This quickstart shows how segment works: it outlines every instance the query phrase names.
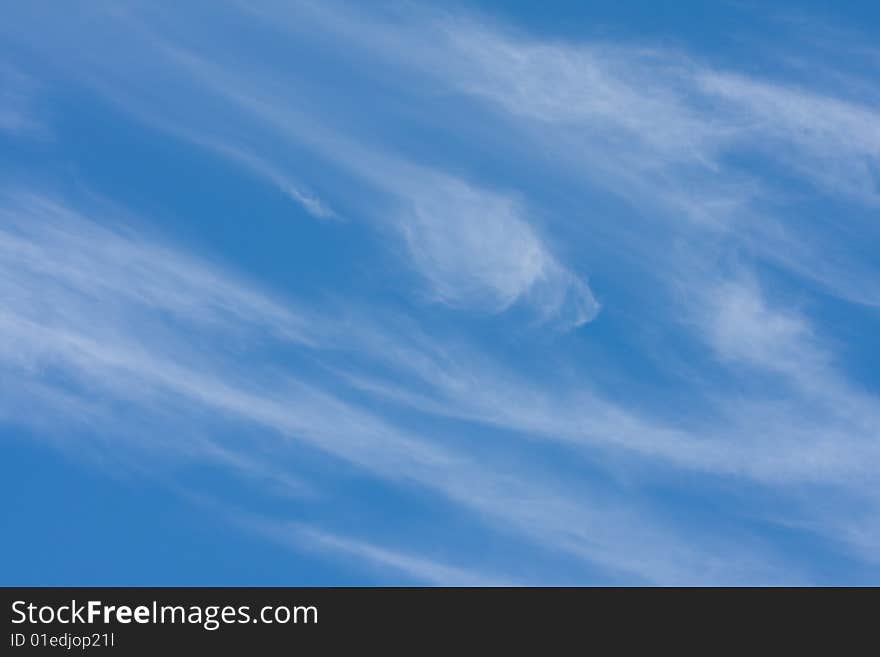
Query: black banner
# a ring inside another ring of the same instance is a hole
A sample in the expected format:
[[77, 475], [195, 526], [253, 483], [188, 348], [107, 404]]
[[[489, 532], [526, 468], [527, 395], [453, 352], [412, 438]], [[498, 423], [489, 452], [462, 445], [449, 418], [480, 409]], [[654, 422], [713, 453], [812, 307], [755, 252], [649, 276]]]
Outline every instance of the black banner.
[[1, 654], [159, 654], [163, 651], [225, 651], [370, 650], [393, 648], [421, 652], [429, 648], [464, 649], [478, 642], [494, 646], [536, 647], [554, 644], [588, 652], [602, 644], [620, 649], [643, 647], [646, 641], [668, 647], [698, 642], [708, 633], [723, 644], [752, 649], [766, 646], [769, 640], [785, 645], [792, 641], [829, 639], [825, 630], [835, 627], [833, 646], [873, 627], [871, 607], [854, 603], [854, 591], [789, 589], [767, 590], [607, 589], [295, 588], [2, 588], [5, 630]]

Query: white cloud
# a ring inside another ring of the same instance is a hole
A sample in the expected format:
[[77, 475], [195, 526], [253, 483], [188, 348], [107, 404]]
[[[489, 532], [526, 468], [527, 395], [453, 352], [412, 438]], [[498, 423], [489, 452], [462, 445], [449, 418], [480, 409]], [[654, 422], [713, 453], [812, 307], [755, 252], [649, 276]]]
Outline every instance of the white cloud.
[[[143, 92], [144, 85], [130, 86], [114, 57], [88, 57], [81, 68], [89, 71], [88, 83], [127, 111], [142, 120], [221, 155], [274, 184], [313, 215], [321, 219], [337, 216], [328, 203], [306, 190], [281, 162], [282, 146], [308, 150], [378, 191], [386, 200], [382, 207], [359, 207], [358, 218], [370, 220], [378, 229], [387, 230], [403, 246], [389, 249], [403, 254], [426, 283], [428, 299], [451, 306], [498, 314], [516, 303], [528, 307], [539, 320], [568, 329], [592, 320], [600, 309], [587, 283], [560, 261], [532, 224], [522, 202], [505, 193], [489, 189], [438, 168], [427, 167], [333, 126], [323, 117], [304, 110], [295, 89], [287, 90], [283, 75], [266, 68], [251, 70], [243, 64], [224, 64], [225, 53], [192, 51], [158, 36], [142, 25], [134, 30], [130, 20], [120, 21], [118, 28], [133, 33], [128, 58], [148, 61], [147, 74], [153, 76], [153, 88], [189, 86], [186, 103]], [[234, 118], [235, 128], [227, 127]]]
[[769, 155], [780, 158], [801, 175], [823, 186], [833, 195], [845, 194], [873, 204], [880, 201], [880, 113], [856, 102], [792, 88], [731, 73], [704, 72], [696, 78], [697, 87], [710, 97], [729, 103], [733, 121], [740, 121], [747, 130], [745, 145], [766, 150]]
[[[618, 574], [654, 582], [691, 581], [726, 581], [769, 576], [763, 565], [729, 547], [698, 549], [624, 501], [604, 493], [601, 507], [591, 505], [589, 484], [569, 490], [533, 470], [530, 463], [508, 460], [500, 469], [443, 444], [439, 436], [418, 435], [318, 387], [300, 381], [290, 372], [273, 373], [257, 355], [256, 345], [267, 340], [310, 348], [329, 321], [274, 301], [219, 270], [119, 225], [111, 231], [52, 201], [20, 194], [17, 201], [4, 206], [0, 258], [5, 304], [0, 320], [0, 365], [8, 378], [24, 381], [22, 389], [49, 393], [30, 396], [31, 412], [25, 417], [15, 411], [18, 395], [5, 396], [0, 415], [19, 423], [52, 424], [56, 440], [83, 422], [95, 421], [84, 435], [113, 440], [101, 448], [108, 454], [134, 448], [228, 464], [250, 478], [261, 475], [297, 490], [304, 473], [278, 471], [274, 464], [290, 440], [315, 448], [397, 486], [416, 485], [444, 497], [499, 530], [603, 566]], [[263, 454], [246, 440], [231, 444], [213, 440], [188, 441], [186, 429], [225, 419], [244, 423], [279, 436], [271, 450]], [[218, 349], [236, 335], [247, 336], [236, 351]], [[140, 436], [139, 420], [160, 429], [156, 436]], [[742, 561], [742, 571], [721, 571], [720, 562]], [[368, 343], [356, 335], [348, 338], [352, 350]], [[394, 555], [373, 551], [372, 558], [387, 561]], [[418, 561], [398, 561], [399, 566], [414, 568]], [[644, 536], [650, 536], [651, 554], [645, 552]], [[330, 331], [326, 347], [339, 339]], [[165, 323], [167, 315], [174, 319], [173, 331]]]
[[[878, 304], [880, 289], [875, 262], [860, 252], [877, 232], [868, 219], [843, 212], [826, 221], [779, 212], [792, 190], [735, 163], [740, 156], [774, 163], [834, 200], [871, 208], [876, 198], [877, 116], [867, 103], [721, 71], [661, 48], [542, 41], [470, 20], [454, 21], [425, 14], [401, 25], [357, 20], [336, 6], [314, 6], [292, 30], [343, 30], [355, 59], [391, 89], [400, 84], [450, 98], [497, 140], [542, 150], [550, 173], [585, 180], [623, 197], [640, 211], [616, 216], [548, 216], [540, 227], [530, 212], [539, 200], [401, 155], [356, 124], [343, 129], [301, 102], [283, 63], [254, 66], [216, 51], [139, 35], [120, 63], [107, 46], [95, 46], [96, 60], [78, 60], [98, 90], [116, 92], [132, 60], [143, 63], [145, 79], [176, 84], [144, 85], [114, 98], [128, 111], [229, 159], [280, 188], [318, 218], [335, 215], [328, 202], [309, 193], [284, 163], [283, 150], [301, 147], [372, 190], [355, 201], [420, 275], [430, 299], [449, 306], [498, 313], [522, 304], [545, 322], [572, 328], [594, 318], [598, 305], [578, 270], [596, 271], [603, 263], [579, 257], [581, 243], [559, 251], [554, 229], [578, 221], [639, 264], [639, 301], [658, 299], [639, 315], [669, 341], [699, 339], [712, 356], [690, 365], [692, 398], [657, 418], [642, 408], [643, 386], [613, 402], [590, 370], [602, 364], [577, 360], [570, 378], [542, 382], [493, 361], [474, 345], [457, 350], [433, 338], [379, 327], [388, 319], [375, 308], [373, 329], [352, 316], [343, 322], [259, 292], [236, 276], [133, 233], [95, 225], [57, 204], [32, 196], [3, 207], [0, 243], [2, 365], [52, 417], [88, 416], [103, 427], [119, 425], [106, 400], [167, 413], [199, 410], [277, 435], [280, 454], [289, 440], [305, 444], [394, 485], [423, 487], [505, 531], [637, 579], [654, 582], [729, 582], [792, 574], [759, 550], [718, 545], [670, 529], [638, 507], [637, 483], [625, 495], [554, 482], [511, 454], [507, 463], [475, 458], [442, 433], [418, 436], [391, 413], [386, 416], [251, 355], [254, 344], [342, 351], [395, 370], [399, 380], [333, 363], [345, 380], [372, 394], [380, 409], [393, 402], [406, 411], [455, 419], [504, 431], [513, 453], [525, 438], [556, 441], [574, 458], [592, 458], [612, 472], [633, 467], [640, 482], [687, 473], [804, 502], [802, 526], [869, 546], [874, 535], [859, 530], [854, 500], [875, 510], [878, 400], [849, 380], [815, 319], [797, 310], [783, 289], [767, 294], [761, 263], [782, 266], [804, 290], [817, 281], [845, 300]], [[318, 533], [316, 542], [431, 579], [465, 579], [467, 572], [364, 542]], [[241, 471], [272, 472], [272, 458], [209, 441], [176, 448], [234, 462]], [[809, 507], [816, 495], [832, 488], [844, 502], [819, 515]], [[58, 372], [98, 398], [51, 384]], [[15, 395], [7, 396], [6, 417], [15, 417]], [[280, 25], [289, 13], [269, 14]], [[169, 88], [183, 93], [169, 104]], [[705, 357], [697, 345], [689, 357]]]
[[[504, 119], [502, 125], [486, 125], [485, 130], [530, 144], [559, 175], [585, 179], [624, 198], [643, 216], [629, 216], [627, 248], [645, 258], [667, 258], [655, 241], [639, 242], [638, 233], [653, 234], [659, 222], [671, 239], [724, 241], [853, 303], [880, 304], [880, 279], [870, 258], [856, 242], [880, 237], [870, 217], [845, 207], [829, 209], [814, 217], [779, 212], [805, 191], [791, 191], [783, 181], [791, 177], [808, 184], [832, 200], [875, 206], [880, 192], [880, 115], [873, 108], [877, 85], [850, 81], [844, 89], [815, 91], [715, 67], [668, 47], [593, 39], [578, 42], [542, 39], [458, 13], [415, 9], [392, 12], [393, 20], [333, 4], [305, 5], [296, 21], [345, 37], [351, 46], [390, 67], [409, 85], [426, 84], [482, 102]], [[263, 14], [295, 31], [289, 13], [275, 5]], [[783, 176], [755, 174], [768, 168], [783, 169]], [[622, 230], [610, 219], [600, 222], [605, 230]], [[742, 166], [742, 160], [762, 159], [758, 164]], [[560, 216], [559, 224], [576, 220]]]
[[457, 179], [434, 175], [421, 182], [402, 185], [401, 192], [410, 201], [402, 210], [398, 228], [404, 235], [412, 258], [419, 270], [430, 282], [435, 296], [446, 304], [489, 309], [498, 313], [523, 300], [532, 303], [544, 319], [557, 321], [568, 327], [580, 325], [593, 319], [598, 311], [598, 305], [587, 286], [557, 262], [525, 219], [518, 203], [507, 197], [476, 189]]
[[[280, 168], [265, 160], [241, 148], [218, 141], [203, 139], [191, 132], [185, 132], [185, 137], [191, 141], [209, 149], [228, 159], [240, 164], [253, 173], [276, 185], [279, 190], [305, 209], [312, 216], [319, 219], [337, 219], [337, 215], [327, 203], [303, 187]], [[164, 129], [174, 132], [180, 132], [166, 125]]]
[[[403, 236], [413, 265], [428, 280], [435, 300], [497, 313], [522, 300], [534, 307], [542, 319], [570, 328], [594, 319], [599, 308], [587, 284], [561, 265], [526, 219], [518, 202], [492, 190], [482, 189], [455, 176], [421, 166], [374, 148], [370, 151], [362, 144], [325, 127], [319, 119], [301, 114], [292, 98], [277, 94], [279, 86], [271, 79], [260, 81], [242, 71], [221, 70], [215, 63], [166, 45], [172, 59], [181, 64], [201, 82], [257, 116], [266, 126], [288, 139], [307, 144], [395, 198], [400, 209], [391, 217], [395, 232]], [[364, 215], [382, 223], [390, 219], [365, 210]]]
[[438, 560], [374, 544], [370, 542], [337, 535], [311, 527], [293, 523], [287, 524], [269, 520], [255, 520], [249, 518], [240, 522], [245, 526], [282, 544], [288, 545], [298, 550], [316, 550], [324, 554], [336, 554], [346, 557], [354, 557], [379, 571], [396, 571], [427, 585], [460, 587], [467, 586], [511, 586], [516, 585], [505, 577], [492, 578], [481, 572], [454, 566]]
[[[120, 227], [115, 229], [88, 220], [78, 213], [45, 196], [27, 193], [7, 196], [0, 210], [3, 225], [0, 248], [8, 274], [0, 284], [7, 289], [8, 298], [23, 304], [18, 309], [46, 326], [56, 318], [87, 332], [102, 315], [76, 314], [101, 301], [107, 314], [130, 309], [167, 312], [170, 316], [210, 327], [240, 330], [246, 327], [258, 330], [270, 328], [286, 339], [306, 343], [314, 341], [313, 326], [306, 326], [302, 318], [288, 308], [240, 283], [231, 285], [210, 267], [191, 256], [180, 256], [160, 245], [140, 244], [126, 225], [125, 214], [120, 208], [106, 205], [100, 211], [117, 217], [108, 224]], [[26, 291], [39, 287], [44, 288], [40, 298], [30, 298]]]

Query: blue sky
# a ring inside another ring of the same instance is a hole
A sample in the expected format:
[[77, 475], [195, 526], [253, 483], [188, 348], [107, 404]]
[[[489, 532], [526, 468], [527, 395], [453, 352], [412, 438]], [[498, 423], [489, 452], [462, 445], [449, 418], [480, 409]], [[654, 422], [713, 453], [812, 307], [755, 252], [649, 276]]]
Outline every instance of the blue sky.
[[363, 3], [269, 2], [82, 2], [74, 13], [48, 2], [10, 3], [0, 26], [0, 483], [3, 494], [0, 572], [4, 584], [182, 585], [565, 584], [880, 584], [880, 316], [880, 48], [880, 10], [875, 3], [549, 2]]

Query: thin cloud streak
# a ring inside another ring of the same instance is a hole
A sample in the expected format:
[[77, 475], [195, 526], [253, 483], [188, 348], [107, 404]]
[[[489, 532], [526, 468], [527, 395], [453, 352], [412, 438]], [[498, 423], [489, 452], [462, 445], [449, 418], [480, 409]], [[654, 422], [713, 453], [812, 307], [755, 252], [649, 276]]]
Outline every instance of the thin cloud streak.
[[239, 522], [246, 527], [282, 544], [298, 550], [318, 550], [326, 558], [331, 555], [355, 558], [370, 565], [371, 569], [378, 571], [396, 571], [425, 585], [461, 587], [516, 586], [511, 580], [502, 577], [492, 578], [481, 572], [465, 569], [422, 556], [327, 532], [316, 528], [294, 523], [280, 524], [276, 521], [247, 519]]

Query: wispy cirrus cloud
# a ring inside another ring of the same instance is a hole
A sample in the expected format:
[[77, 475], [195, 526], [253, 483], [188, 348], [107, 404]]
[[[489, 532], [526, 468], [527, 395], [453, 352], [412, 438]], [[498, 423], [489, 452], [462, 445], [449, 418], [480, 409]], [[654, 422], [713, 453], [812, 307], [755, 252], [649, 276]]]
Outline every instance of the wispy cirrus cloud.
[[[880, 281], [873, 255], [878, 119], [862, 86], [850, 93], [720, 68], [680, 50], [632, 42], [550, 39], [470, 16], [407, 8], [375, 13], [329, 3], [218, 8], [274, 44], [271, 56], [250, 45], [231, 52], [197, 30], [172, 29], [149, 7], [94, 13], [104, 27], [81, 53], [79, 32], [49, 20], [46, 39], [29, 44], [126, 113], [277, 187], [315, 218], [363, 219], [388, 247], [373, 263], [402, 262], [418, 276], [401, 324], [378, 301], [361, 314], [342, 289], [344, 312], [304, 306], [122, 224], [116, 209], [102, 219], [33, 193], [5, 199], [0, 215], [1, 367], [22, 384], [6, 396], [5, 418], [21, 421], [14, 408], [23, 401], [43, 410], [30, 421], [62, 425], [71, 417], [128, 441], [194, 460], [226, 464], [242, 477], [263, 477], [300, 494], [327, 495], [333, 470], [350, 469], [406, 496], [428, 495], [520, 547], [526, 544], [622, 581], [714, 583], [810, 580], [746, 528], [741, 519], [751, 513], [778, 528], [797, 527], [868, 558], [878, 539], [865, 520], [877, 511], [878, 399], [840, 358], [839, 327], [814, 309], [822, 303], [878, 305]], [[269, 522], [265, 530], [438, 584], [487, 580], [461, 553], [440, 560], [327, 524], [309, 531], [286, 520]], [[719, 539], [704, 527], [669, 520], [681, 509], [650, 494], [657, 486], [718, 500]], [[364, 93], [357, 106], [311, 79], [291, 43]], [[521, 309], [544, 325], [570, 329], [595, 320], [599, 309], [586, 277], [598, 280], [607, 321], [579, 332], [522, 330]], [[426, 299], [456, 328], [429, 330], [417, 319]], [[151, 442], [127, 424], [119, 407], [164, 430]], [[488, 337], [470, 319], [488, 313], [504, 328]], [[310, 469], [300, 451], [332, 460], [333, 469]], [[241, 438], [222, 434], [226, 421], [241, 429]], [[177, 27], [198, 24], [188, 8]], [[624, 201], [605, 203], [596, 190]], [[325, 46], [344, 38], [346, 49]]]
[[[389, 251], [404, 254], [425, 284], [422, 299], [492, 314], [502, 312], [516, 304], [532, 309], [534, 318], [568, 330], [594, 319], [600, 308], [583, 276], [566, 266], [534, 227], [522, 199], [387, 151], [357, 134], [349, 134], [298, 102], [298, 92], [284, 84], [284, 72], [230, 64], [222, 51], [192, 47], [160, 36], [156, 27], [123, 10], [116, 17], [98, 12], [99, 19], [131, 35], [129, 55], [125, 62], [94, 54], [114, 45], [99, 38], [91, 54], [70, 53], [75, 59], [83, 59], [84, 80], [135, 116], [224, 157], [277, 186], [313, 216], [328, 219], [336, 214], [328, 202], [307, 191], [281, 161], [277, 144], [308, 150], [377, 191], [384, 199], [380, 207], [361, 207], [357, 215], [370, 221], [397, 243]], [[123, 68], [132, 65], [132, 59], [153, 82], [154, 93], [144, 94], [142, 85], [132, 86], [125, 78]], [[163, 96], [163, 91], [188, 89], [186, 103]], [[62, 51], [74, 45], [61, 31], [57, 47]]]
[[594, 319], [600, 307], [588, 286], [555, 259], [524, 217], [520, 204], [504, 195], [478, 190], [455, 178], [433, 175], [421, 182], [405, 184], [406, 205], [402, 210], [397, 228], [403, 235], [412, 259], [430, 283], [433, 296], [448, 305], [484, 308], [500, 313], [521, 300], [533, 305], [542, 320], [556, 322], [566, 327], [575, 327]]
[[521, 203], [506, 194], [481, 188], [458, 177], [409, 162], [352, 140], [325, 127], [318, 118], [302, 114], [284, 95], [277, 96], [279, 85], [270, 78], [258, 83], [241, 71], [222, 70], [216, 63], [166, 45], [169, 56], [190, 71], [201, 82], [247, 110], [287, 138], [303, 142], [393, 197], [397, 206], [375, 220], [390, 225], [404, 244], [416, 269], [425, 279], [435, 301], [500, 313], [519, 301], [534, 307], [539, 318], [570, 329], [593, 319], [600, 308], [587, 284], [561, 264], [528, 221]]
[[[205, 264], [124, 228], [107, 229], [56, 202], [32, 195], [8, 201], [3, 210], [2, 257], [5, 305], [0, 326], [3, 335], [2, 366], [9, 377], [25, 380], [25, 393], [40, 410], [33, 415], [38, 424], [57, 422], [53, 434], [65, 433], [61, 427], [97, 417], [96, 436], [114, 436], [117, 450], [144, 449], [221, 463], [252, 477], [258, 472], [294, 490], [317, 475], [289, 469], [282, 475], [275, 463], [287, 461], [285, 440], [293, 440], [350, 464], [396, 486], [416, 485], [440, 495], [496, 528], [605, 567], [651, 581], [720, 581], [764, 570], [743, 556], [743, 573], [723, 573], [718, 564], [728, 559], [696, 550], [622, 500], [613, 503], [606, 497], [601, 509], [572, 501], [573, 492], [532, 471], [526, 462], [497, 470], [457, 449], [442, 446], [441, 435], [415, 434], [390, 417], [380, 417], [321, 386], [300, 381], [294, 373], [261, 366], [260, 345], [268, 341], [307, 349], [364, 348], [368, 338], [348, 337], [348, 346], [329, 333], [322, 342], [304, 338], [290, 327], [313, 322], [316, 336], [325, 324], [319, 315], [298, 313]], [[216, 414], [270, 432], [281, 439], [269, 447], [248, 441], [152, 439], [139, 445], [137, 430], [113, 408], [135, 409], [148, 425], [181, 427], [206, 425], [206, 418]], [[668, 549], [649, 557], [633, 537], [648, 535]], [[392, 554], [365, 547], [360, 552], [378, 562], [393, 560]], [[27, 424], [31, 422], [4, 405], [4, 417]], [[234, 339], [239, 350], [218, 352], [211, 348]], [[396, 560], [401, 570], [411, 570], [418, 561]], [[35, 395], [36, 386], [43, 386], [52, 395]], [[589, 484], [578, 484], [579, 494], [589, 494]], [[9, 395], [6, 402], [15, 405], [19, 395]]]
[[880, 198], [880, 181], [877, 176], [880, 162], [880, 114], [870, 106], [853, 100], [805, 90], [770, 81], [753, 79], [732, 73], [715, 71], [698, 74], [695, 81], [698, 88], [709, 97], [727, 104], [733, 121], [739, 121], [744, 127], [743, 141], [778, 158], [800, 175], [836, 195], [844, 194], [874, 205]]
[[479, 571], [473, 571], [448, 564], [442, 561], [331, 533], [294, 523], [280, 524], [276, 521], [257, 520], [249, 518], [240, 522], [247, 528], [280, 543], [298, 550], [316, 550], [322, 553], [338, 554], [343, 557], [353, 557], [370, 565], [372, 569], [400, 573], [414, 581], [439, 586], [469, 587], [480, 586], [511, 586], [515, 585], [509, 578], [492, 578]]
[[[297, 19], [341, 36], [391, 67], [423, 76], [450, 92], [477, 100], [495, 109], [515, 134], [532, 142], [536, 153], [555, 153], [548, 166], [559, 166], [560, 175], [584, 179], [622, 197], [639, 209], [643, 217], [629, 217], [651, 235], [658, 221], [671, 239], [724, 241], [775, 266], [780, 266], [844, 299], [876, 306], [880, 287], [870, 259], [848, 239], [855, 233], [878, 238], [875, 225], [864, 214], [847, 209], [848, 222], [842, 223], [833, 216], [789, 214], [788, 206], [804, 207], [804, 196], [813, 193], [874, 207], [878, 191], [880, 115], [874, 109], [874, 87], [851, 82], [835, 96], [834, 86], [815, 90], [769, 77], [760, 78], [714, 66], [681, 50], [635, 42], [542, 40], [530, 34], [454, 12], [393, 12], [385, 18], [336, 5], [303, 4]], [[290, 13], [276, 5], [263, 13], [295, 32]], [[757, 177], [750, 171], [767, 164], [782, 174]], [[641, 257], [660, 257], [649, 240]], [[404, 49], [416, 52], [404, 61], [394, 55]], [[807, 188], [791, 189], [790, 176], [800, 180]], [[640, 240], [630, 240], [629, 249], [641, 250]], [[611, 221], [601, 222], [606, 230], [615, 230]]]

